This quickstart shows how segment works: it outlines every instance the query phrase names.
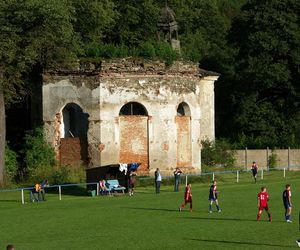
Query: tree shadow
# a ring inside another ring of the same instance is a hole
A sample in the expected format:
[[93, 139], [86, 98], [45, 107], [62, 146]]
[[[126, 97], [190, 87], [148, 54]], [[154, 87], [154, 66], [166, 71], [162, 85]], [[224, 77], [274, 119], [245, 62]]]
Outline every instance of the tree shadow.
[[8, 202], [17, 203], [21, 203], [21, 201], [19, 200], [1, 200], [0, 198], [0, 203], [5, 202], [10, 203]]
[[273, 244], [263, 243], [247, 242], [233, 241], [221, 240], [217, 240], [199, 239], [189, 238], [185, 238], [185, 240], [195, 241], [204, 242], [213, 243], [232, 244], [245, 245], [260, 246], [277, 247], [286, 248], [290, 248], [290, 246], [284, 245]]
[[262, 220], [258, 222], [256, 219], [252, 219], [236, 218], [225, 218], [221, 217], [217, 218], [211, 217], [182, 217], [182, 219], [188, 219], [203, 220], [207, 220], [224, 221], [246, 221], [260, 223], [287, 223], [284, 221], [276, 221], [272, 220], [272, 222], [270, 222], [266, 219], [267, 220]]
[[178, 214], [178, 209], [172, 209], [156, 208], [150, 208], [134, 207], [123, 207], [126, 209], [141, 210], [156, 211], [172, 212], [177, 212]]

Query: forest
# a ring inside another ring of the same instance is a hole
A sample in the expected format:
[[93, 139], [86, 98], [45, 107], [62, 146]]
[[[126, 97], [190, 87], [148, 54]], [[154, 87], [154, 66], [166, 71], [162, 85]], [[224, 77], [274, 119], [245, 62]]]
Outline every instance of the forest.
[[[3, 156], [6, 140], [6, 132], [5, 113], [9, 114], [17, 108], [27, 106], [37, 89], [43, 70], [49, 67], [65, 67], [71, 62], [77, 59], [85, 60], [90, 59], [136, 56], [164, 60], [168, 63], [178, 59], [197, 61], [202, 68], [222, 74], [215, 86], [216, 120], [216, 137], [225, 139], [236, 148], [257, 148], [268, 147], [273, 148], [300, 147], [300, 109], [300, 1], [296, 0], [124, 0], [2, 0], [0, 6], [0, 169], [3, 164]], [[180, 52], [173, 51], [168, 43], [158, 42], [156, 25], [161, 9], [167, 4], [175, 13], [179, 28]], [[7, 137], [12, 138], [11, 131], [20, 124], [10, 123]], [[39, 124], [28, 123], [23, 130], [30, 129]]]

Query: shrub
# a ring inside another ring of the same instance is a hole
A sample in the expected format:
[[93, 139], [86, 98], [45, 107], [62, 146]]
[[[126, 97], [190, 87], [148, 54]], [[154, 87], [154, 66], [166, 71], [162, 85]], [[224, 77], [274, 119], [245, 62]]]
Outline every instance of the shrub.
[[32, 131], [28, 131], [25, 136], [25, 143], [23, 151], [25, 156], [25, 161], [27, 169], [30, 175], [33, 176], [35, 171], [40, 168], [45, 168], [54, 166], [56, 164], [55, 157], [55, 153], [53, 148], [46, 142], [44, 137], [43, 128], [36, 128], [36, 129]]
[[18, 167], [17, 157], [17, 153], [10, 149], [8, 145], [6, 143], [5, 150], [5, 174], [9, 179], [13, 179], [15, 177]]
[[232, 150], [231, 146], [227, 141], [223, 140], [209, 141], [211, 140], [206, 139], [201, 142], [202, 144], [201, 159], [203, 166], [214, 167], [235, 168], [235, 165], [234, 150]]
[[83, 167], [62, 166], [53, 170], [52, 175], [49, 179], [52, 184], [72, 183], [81, 183], [86, 181], [86, 174], [84, 168], [85, 167]]
[[156, 54], [155, 49], [155, 48], [150, 42], [146, 42], [142, 44], [141, 43], [139, 50], [139, 56], [146, 58], [154, 58]]
[[179, 53], [173, 50], [170, 44], [166, 42], [160, 42], [162, 43], [157, 43], [156, 48], [155, 46], [156, 52], [156, 56], [159, 58], [163, 59], [167, 65], [171, 65], [175, 60], [179, 59]]
[[104, 44], [91, 43], [86, 46], [85, 50], [85, 54], [87, 57], [98, 58], [124, 58], [130, 56], [137, 57], [139, 56], [144, 58], [153, 59], [160, 59], [165, 61], [167, 65], [171, 65], [175, 60], [179, 59], [180, 55], [177, 51], [174, 51], [169, 43], [165, 42], [156, 43], [154, 44], [150, 42], [145, 42], [136, 47], [132, 47], [130, 48], [124, 45]]
[[274, 169], [276, 167], [277, 161], [277, 154], [272, 151], [271, 155], [269, 155], [268, 160], [268, 165], [269, 169]]

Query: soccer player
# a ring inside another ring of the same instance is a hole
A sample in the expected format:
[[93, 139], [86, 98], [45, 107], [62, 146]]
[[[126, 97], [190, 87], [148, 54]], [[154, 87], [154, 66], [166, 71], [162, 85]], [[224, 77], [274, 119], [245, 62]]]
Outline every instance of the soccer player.
[[285, 216], [286, 222], [293, 222], [290, 219], [292, 210], [291, 193], [291, 188], [289, 184], [287, 184], [285, 190], [283, 192], [282, 199], [283, 197], [283, 202], [285, 210]]
[[191, 186], [190, 182], [189, 184], [188, 182], [185, 190], [184, 199], [184, 203], [179, 207], [179, 211], [183, 211], [181, 210], [187, 205], [185, 204], [190, 203], [190, 212], [192, 212], [192, 199]]
[[221, 210], [218, 203], [218, 197], [217, 184], [216, 180], [214, 180], [212, 185], [210, 186], [209, 193], [209, 202], [210, 200], [209, 209], [209, 213], [212, 213], [212, 206], [213, 202], [215, 202], [217, 210], [219, 211], [217, 212], [221, 212]]
[[259, 210], [257, 216], [257, 221], [259, 221], [263, 210], [267, 210], [266, 211], [268, 214], [269, 221], [271, 222], [272, 220], [271, 214], [270, 214], [268, 206], [269, 196], [266, 190], [266, 187], [262, 187], [260, 193], [258, 193], [258, 206]]
[[252, 174], [256, 184], [257, 181], [257, 178], [258, 166], [256, 162], [254, 160], [251, 167]]

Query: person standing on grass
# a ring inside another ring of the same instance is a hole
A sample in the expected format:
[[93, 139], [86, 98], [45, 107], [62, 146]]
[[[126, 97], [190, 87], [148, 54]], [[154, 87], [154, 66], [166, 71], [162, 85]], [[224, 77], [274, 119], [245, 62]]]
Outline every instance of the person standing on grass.
[[174, 172], [175, 183], [173, 184], [175, 184], [174, 187], [174, 192], [178, 192], [179, 190], [180, 181], [180, 177], [182, 173], [183, 172], [179, 169], [181, 168], [176, 167], [175, 171]]
[[212, 213], [212, 205], [214, 201], [216, 205], [216, 207], [218, 212], [221, 212], [221, 210], [218, 203], [218, 197], [217, 184], [216, 180], [214, 180], [212, 185], [210, 186], [209, 193], [209, 213]]
[[181, 210], [187, 205], [185, 204], [190, 203], [190, 212], [192, 212], [192, 200], [191, 185], [190, 183], [187, 183], [187, 185], [185, 189], [184, 199], [184, 203], [179, 207], [179, 211], [183, 211]]
[[136, 179], [137, 174], [136, 171], [131, 171], [129, 175], [129, 196], [133, 196], [134, 194], [134, 190]]
[[262, 191], [258, 193], [258, 206], [259, 210], [257, 216], [257, 221], [259, 221], [263, 210], [267, 210], [265, 211], [267, 212], [269, 221], [271, 222], [272, 220], [271, 214], [270, 214], [268, 205], [269, 197], [268, 193], [267, 192], [266, 187], [262, 187], [261, 190]]
[[255, 182], [256, 184], [257, 180], [258, 166], [257, 164], [254, 160], [251, 167], [252, 174]]
[[292, 210], [291, 193], [291, 188], [289, 184], [287, 184], [282, 196], [283, 198], [283, 202], [285, 210], [285, 218], [286, 222], [293, 222], [290, 219]]
[[160, 187], [162, 179], [162, 176], [161, 176], [159, 168], [157, 168], [155, 172], [155, 180], [156, 194], [159, 194], [160, 192]]

